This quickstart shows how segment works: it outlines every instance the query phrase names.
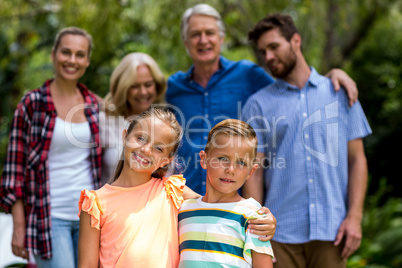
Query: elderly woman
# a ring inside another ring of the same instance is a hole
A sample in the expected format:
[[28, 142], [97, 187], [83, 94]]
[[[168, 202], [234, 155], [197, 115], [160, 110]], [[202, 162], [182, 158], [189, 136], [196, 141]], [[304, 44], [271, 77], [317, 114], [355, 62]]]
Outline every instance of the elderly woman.
[[158, 104], [163, 103], [166, 89], [166, 80], [158, 65], [152, 57], [144, 53], [130, 53], [124, 57], [112, 73], [110, 81], [110, 91], [105, 98], [105, 112], [101, 111], [100, 115], [101, 121], [101, 138], [104, 148], [102, 170], [102, 180], [103, 184], [107, 182], [113, 174], [121, 153], [119, 148], [122, 148], [122, 141], [121, 134], [130, 121], [130, 117], [138, 115], [149, 108], [153, 104]]

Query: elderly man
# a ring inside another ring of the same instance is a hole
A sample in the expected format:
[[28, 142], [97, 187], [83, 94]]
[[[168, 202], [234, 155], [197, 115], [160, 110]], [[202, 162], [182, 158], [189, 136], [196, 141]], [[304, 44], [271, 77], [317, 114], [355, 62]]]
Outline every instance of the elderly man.
[[[206, 171], [200, 167], [199, 151], [205, 148], [209, 130], [217, 123], [228, 118], [239, 118], [241, 114], [241, 108], [250, 95], [274, 81], [262, 68], [247, 60], [231, 61], [221, 56], [221, 48], [224, 42], [225, 28], [220, 15], [214, 8], [206, 4], [199, 4], [184, 11], [181, 21], [181, 36], [187, 51], [193, 62], [193, 66], [186, 72], [177, 72], [168, 79], [168, 89], [166, 95], [167, 102], [175, 107], [179, 120], [184, 128], [183, 144], [179, 151], [178, 157], [184, 170], [184, 175], [187, 181], [187, 185], [200, 194], [204, 195], [206, 186]], [[357, 99], [357, 90], [353, 81], [342, 70], [332, 70], [331, 75], [335, 85], [343, 84], [350, 93], [351, 104]]]

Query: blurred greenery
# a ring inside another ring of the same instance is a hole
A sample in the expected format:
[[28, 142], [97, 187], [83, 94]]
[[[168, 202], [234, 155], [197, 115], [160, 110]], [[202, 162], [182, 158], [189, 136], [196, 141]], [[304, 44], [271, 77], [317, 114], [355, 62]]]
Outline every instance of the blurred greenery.
[[[248, 59], [261, 64], [261, 60], [247, 41], [247, 31], [259, 20], [269, 13], [279, 12], [290, 14], [297, 24], [303, 39], [303, 51], [307, 61], [323, 74], [333, 67], [345, 69], [358, 84], [360, 100], [374, 133], [365, 139], [365, 148], [369, 166], [370, 179], [365, 217], [363, 223], [365, 237], [359, 250], [349, 261], [348, 267], [401, 267], [402, 249], [400, 172], [398, 152], [402, 152], [402, 47], [402, 1], [396, 0], [247, 0], [205, 0], [222, 14], [227, 30], [223, 55], [232, 60]], [[55, 35], [61, 28], [72, 25], [84, 28], [93, 35], [95, 46], [91, 60], [91, 64], [82, 80], [91, 90], [103, 97], [108, 91], [110, 73], [125, 54], [136, 51], [145, 52], [154, 57], [167, 76], [179, 70], [187, 70], [191, 64], [180, 38], [179, 24], [182, 13], [189, 7], [202, 2], [191, 0], [0, 0], [0, 163], [4, 162], [9, 130], [13, 112], [22, 95], [29, 90], [40, 86], [44, 81], [52, 76], [52, 67], [50, 59], [51, 48]]]
[[385, 177], [380, 180], [379, 188], [376, 193], [368, 197], [366, 201], [364, 216], [362, 223], [363, 233], [363, 238], [360, 247], [348, 261], [347, 267], [352, 268], [358, 268], [367, 267], [371, 268], [402, 267], [402, 198], [390, 198], [382, 205], [382, 200], [390, 188], [387, 184]]

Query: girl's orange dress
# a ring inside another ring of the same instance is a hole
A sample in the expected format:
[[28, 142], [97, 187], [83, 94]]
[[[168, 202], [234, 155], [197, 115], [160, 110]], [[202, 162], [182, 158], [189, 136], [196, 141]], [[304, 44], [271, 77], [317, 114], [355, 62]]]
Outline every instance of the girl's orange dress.
[[185, 180], [181, 175], [176, 175], [160, 179], [153, 178], [143, 185], [129, 188], [114, 186], [107, 184], [98, 190], [94, 191], [82, 190], [78, 208], [91, 215], [91, 226], [100, 230], [100, 267], [177, 267], [179, 262], [178, 228], [178, 209], [183, 201], [183, 191]]

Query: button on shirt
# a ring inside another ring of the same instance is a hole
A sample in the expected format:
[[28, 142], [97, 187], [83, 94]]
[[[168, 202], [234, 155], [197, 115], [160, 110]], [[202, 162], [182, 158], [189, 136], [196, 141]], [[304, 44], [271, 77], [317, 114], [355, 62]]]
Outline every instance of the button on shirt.
[[302, 89], [295, 87], [280, 79], [250, 97], [243, 109], [243, 120], [249, 123], [256, 131], [259, 143], [258, 152], [263, 152], [270, 165], [265, 170], [266, 199], [265, 206], [269, 208], [277, 220], [277, 229], [273, 240], [284, 243], [303, 243], [313, 240], [334, 241], [341, 222], [346, 217], [347, 207], [348, 161], [347, 153], [349, 141], [364, 137], [372, 132], [359, 102], [349, 108], [347, 94], [343, 89], [336, 93], [329, 79], [319, 75], [313, 67], [308, 81]]
[[167, 102], [172, 105], [178, 119], [184, 129], [183, 143], [179, 150], [177, 158], [183, 170], [187, 185], [199, 194], [204, 195], [206, 186], [206, 171], [201, 168], [199, 161], [199, 152], [205, 149], [209, 131], [214, 125], [227, 118], [239, 118], [241, 115], [241, 109], [248, 97], [260, 89], [272, 83], [273, 79], [260, 67], [253, 63], [245, 60], [234, 62], [221, 57], [220, 60], [220, 69], [213, 74], [206, 88], [204, 88], [193, 80], [192, 77], [194, 66], [192, 66], [188, 72], [178, 72], [170, 77], [168, 81], [168, 89], [166, 95]]

